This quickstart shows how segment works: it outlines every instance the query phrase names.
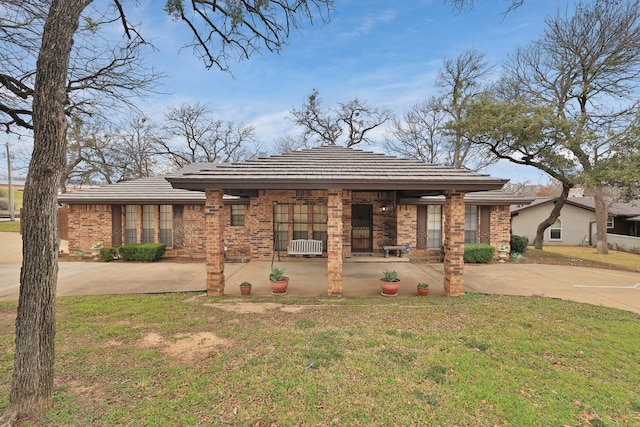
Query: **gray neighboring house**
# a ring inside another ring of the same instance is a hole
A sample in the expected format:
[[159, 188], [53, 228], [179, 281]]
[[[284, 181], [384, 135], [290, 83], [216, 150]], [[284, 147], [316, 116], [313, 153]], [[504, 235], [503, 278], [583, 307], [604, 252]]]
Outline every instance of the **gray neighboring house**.
[[[596, 228], [595, 205], [593, 197], [569, 197], [562, 209], [561, 214], [557, 221], [545, 231], [543, 244], [548, 245], [571, 245], [594, 246], [596, 242]], [[609, 205], [609, 217], [607, 225], [607, 240], [610, 247], [636, 252], [640, 251], [640, 201], [636, 200], [628, 203], [616, 202]], [[511, 228], [513, 234], [528, 237], [530, 244], [534, 240], [538, 224], [548, 217], [554, 203], [560, 198], [536, 198], [530, 205], [513, 207], [511, 211]]]

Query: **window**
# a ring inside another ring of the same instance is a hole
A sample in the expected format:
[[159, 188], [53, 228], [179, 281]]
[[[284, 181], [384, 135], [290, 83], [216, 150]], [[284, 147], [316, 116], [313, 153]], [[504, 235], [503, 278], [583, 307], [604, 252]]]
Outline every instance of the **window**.
[[137, 243], [137, 226], [138, 210], [138, 206], [134, 205], [126, 205], [125, 212], [125, 244], [133, 244]]
[[245, 226], [245, 211], [246, 205], [231, 205], [231, 226]]
[[611, 217], [608, 217], [606, 225], [607, 228], [610, 229], [614, 228], [614, 218], [610, 216]]
[[168, 248], [173, 246], [172, 238], [173, 218], [173, 214], [172, 205], [160, 205], [159, 230], [159, 239], [160, 243], [164, 243]]
[[549, 236], [550, 240], [561, 240], [562, 238], [561, 222], [558, 218], [554, 224], [550, 226], [549, 231]]
[[442, 207], [439, 205], [428, 205], [427, 208], [427, 248], [440, 248], [442, 241]]
[[154, 243], [154, 237], [155, 215], [155, 205], [143, 205], [142, 235], [142, 243]]
[[308, 213], [309, 207], [306, 205], [293, 205], [293, 239], [308, 239]]
[[275, 250], [285, 250], [288, 246], [288, 212], [289, 204], [280, 204], [278, 205], [274, 205], [274, 222]]
[[326, 252], [327, 244], [327, 224], [328, 220], [327, 211], [327, 205], [313, 205], [313, 228], [313, 240], [321, 240], [323, 243], [323, 248]]
[[478, 210], [477, 206], [473, 205], [465, 206], [465, 243], [477, 243]]

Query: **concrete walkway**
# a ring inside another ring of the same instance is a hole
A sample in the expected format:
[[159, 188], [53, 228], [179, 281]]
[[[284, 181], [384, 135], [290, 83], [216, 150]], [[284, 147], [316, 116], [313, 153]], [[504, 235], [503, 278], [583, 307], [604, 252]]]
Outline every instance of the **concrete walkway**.
[[[613, 307], [640, 313], [640, 273], [566, 266], [506, 263], [508, 264], [465, 265], [465, 290], [469, 293], [497, 294], [551, 297]], [[60, 262], [57, 295], [62, 296], [79, 295], [205, 291], [205, 264], [160, 262], [148, 263]], [[379, 279], [385, 269], [397, 270], [401, 281], [400, 296], [416, 295], [416, 284], [423, 281], [430, 284], [430, 297], [443, 297], [443, 264], [412, 264], [396, 258], [353, 259], [344, 264], [343, 297], [368, 296], [373, 297], [380, 296]], [[320, 297], [327, 295], [326, 259], [311, 259], [297, 261], [275, 262], [275, 267], [287, 269], [285, 275], [290, 277], [289, 296]], [[0, 300], [18, 299], [21, 250], [21, 240], [18, 233], [0, 233]], [[226, 263], [225, 268], [226, 284], [225, 295], [239, 295], [239, 283], [246, 280], [253, 284], [253, 295], [263, 296], [270, 295], [269, 273], [271, 263], [251, 261], [247, 263]]]

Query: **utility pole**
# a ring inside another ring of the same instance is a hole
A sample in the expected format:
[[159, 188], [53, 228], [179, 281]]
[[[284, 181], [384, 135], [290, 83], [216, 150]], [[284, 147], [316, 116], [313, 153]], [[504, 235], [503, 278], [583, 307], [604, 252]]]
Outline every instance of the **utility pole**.
[[7, 165], [8, 181], [9, 205], [10, 221], [15, 221], [14, 208], [14, 195], [12, 182], [11, 169], [10, 151], [8, 141], [4, 144], [6, 145]]

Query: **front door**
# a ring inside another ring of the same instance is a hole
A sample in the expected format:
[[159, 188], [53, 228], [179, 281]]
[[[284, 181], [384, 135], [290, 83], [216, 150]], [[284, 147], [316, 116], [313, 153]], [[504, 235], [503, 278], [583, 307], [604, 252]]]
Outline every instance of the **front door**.
[[118, 247], [122, 245], [122, 205], [112, 205], [112, 247]]
[[480, 236], [479, 243], [490, 244], [490, 230], [491, 232], [490, 223], [490, 219], [491, 215], [490, 212], [491, 206], [480, 206]]
[[356, 205], [358, 204], [352, 206], [352, 237], [351, 241], [352, 247], [352, 252], [372, 252], [373, 205]]

